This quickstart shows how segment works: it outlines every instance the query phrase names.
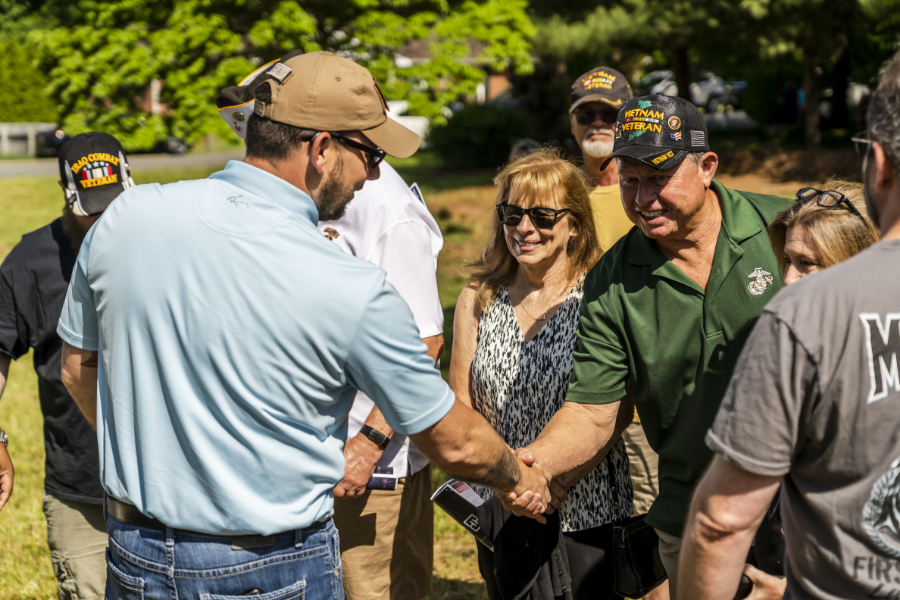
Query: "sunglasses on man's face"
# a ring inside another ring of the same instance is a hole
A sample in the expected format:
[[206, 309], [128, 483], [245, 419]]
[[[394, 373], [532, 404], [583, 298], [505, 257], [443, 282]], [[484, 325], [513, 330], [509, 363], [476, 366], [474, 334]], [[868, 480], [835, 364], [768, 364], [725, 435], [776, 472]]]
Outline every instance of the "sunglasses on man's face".
[[567, 212], [571, 209], [555, 209], [544, 207], [535, 207], [527, 209], [517, 206], [503, 203], [496, 206], [496, 208], [500, 221], [503, 225], [515, 227], [519, 225], [525, 215], [528, 215], [534, 227], [541, 229], [551, 229], [555, 226], [560, 214]]
[[604, 123], [610, 125], [615, 125], [618, 113], [614, 111], [599, 110], [592, 108], [580, 109], [575, 111], [574, 114], [576, 120], [579, 125], [590, 125], [599, 119]]
[[845, 195], [835, 191], [822, 191], [812, 188], [804, 188], [799, 190], [795, 198], [799, 202], [803, 203], [815, 200], [820, 207], [834, 208], [844, 204], [852, 212], [860, 217], [862, 216], [853, 204], [847, 199]]
[[348, 146], [354, 148], [363, 152], [368, 163], [370, 169], [377, 169], [386, 156], [386, 152], [381, 149], [371, 147], [356, 141], [338, 133], [330, 132], [331, 136]]

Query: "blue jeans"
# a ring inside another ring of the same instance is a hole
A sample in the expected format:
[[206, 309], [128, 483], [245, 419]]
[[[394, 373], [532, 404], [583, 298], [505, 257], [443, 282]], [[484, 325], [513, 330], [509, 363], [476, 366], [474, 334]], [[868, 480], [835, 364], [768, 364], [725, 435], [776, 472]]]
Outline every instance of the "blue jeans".
[[232, 547], [232, 539], [167, 528], [166, 532], [124, 524], [107, 516], [107, 527], [110, 542], [106, 557], [108, 569], [106, 600], [248, 600], [247, 593], [257, 588], [262, 595], [253, 595], [253, 600], [344, 600], [342, 583], [338, 532], [331, 521], [274, 538], [274, 545], [253, 548], [254, 544], [242, 544], [244, 548]]

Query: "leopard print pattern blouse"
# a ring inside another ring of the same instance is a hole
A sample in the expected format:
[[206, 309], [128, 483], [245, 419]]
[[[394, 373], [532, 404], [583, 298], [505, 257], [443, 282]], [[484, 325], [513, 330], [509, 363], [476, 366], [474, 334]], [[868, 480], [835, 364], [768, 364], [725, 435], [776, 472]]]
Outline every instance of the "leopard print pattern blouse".
[[[479, 319], [478, 342], [471, 369], [473, 404], [513, 449], [531, 444], [564, 403], [573, 366], [573, 356], [581, 302], [583, 297], [583, 277], [569, 294], [564, 303], [532, 340], [526, 342], [518, 323], [506, 287], [499, 291], [496, 303]], [[600, 526], [632, 513], [633, 497], [628, 460], [623, 441], [619, 439], [601, 464], [570, 489], [559, 513], [563, 532], [579, 531]], [[480, 486], [472, 486], [485, 501], [491, 497], [493, 490]], [[611, 489], [610, 470], [614, 473], [618, 494], [614, 496]], [[614, 499], [621, 503], [618, 515], [614, 514]]]

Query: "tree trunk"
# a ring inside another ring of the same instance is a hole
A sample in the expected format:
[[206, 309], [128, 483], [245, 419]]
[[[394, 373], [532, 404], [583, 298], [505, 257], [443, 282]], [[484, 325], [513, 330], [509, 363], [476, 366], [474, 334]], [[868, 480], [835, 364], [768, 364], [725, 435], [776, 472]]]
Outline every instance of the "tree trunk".
[[837, 35], [838, 45], [832, 76], [832, 108], [830, 122], [831, 128], [844, 129], [849, 126], [849, 113], [847, 105], [847, 90], [850, 77], [851, 65], [849, 47], [850, 42], [849, 37], [846, 33], [842, 32]]
[[804, 80], [803, 84], [805, 97], [804, 108], [804, 124], [806, 148], [810, 149], [820, 147], [821, 138], [819, 127], [819, 99], [817, 78], [815, 62], [817, 55], [814, 36], [809, 32], [803, 49], [804, 57]]
[[673, 50], [673, 68], [676, 84], [678, 88], [678, 96], [689, 101], [691, 100], [690, 95], [690, 75], [688, 59], [688, 47], [678, 46]]

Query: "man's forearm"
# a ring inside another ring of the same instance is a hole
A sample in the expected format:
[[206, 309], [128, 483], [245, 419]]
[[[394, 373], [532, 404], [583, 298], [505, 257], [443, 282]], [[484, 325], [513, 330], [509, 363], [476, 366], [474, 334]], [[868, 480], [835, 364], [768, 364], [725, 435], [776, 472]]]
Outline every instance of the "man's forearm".
[[457, 401], [446, 416], [434, 426], [411, 437], [416, 446], [445, 473], [454, 477], [487, 486], [507, 490], [514, 489], [521, 476], [519, 462], [509, 448], [483, 417], [470, 408]]
[[631, 400], [622, 401], [603, 405], [590, 405], [567, 402], [552, 418], [533, 444], [527, 447], [551, 477], [567, 474], [574, 480], [580, 479], [603, 460], [631, 420]]
[[717, 456], [699, 484], [695, 493], [685, 530], [684, 543], [680, 554], [677, 598], [696, 600], [720, 600], [724, 598], [733, 598], [737, 590], [748, 552], [757, 529], [780, 484], [780, 478], [757, 475], [743, 470]]
[[96, 430], [97, 373], [98, 352], [79, 349], [63, 342], [61, 377], [66, 388], [91, 426]]

